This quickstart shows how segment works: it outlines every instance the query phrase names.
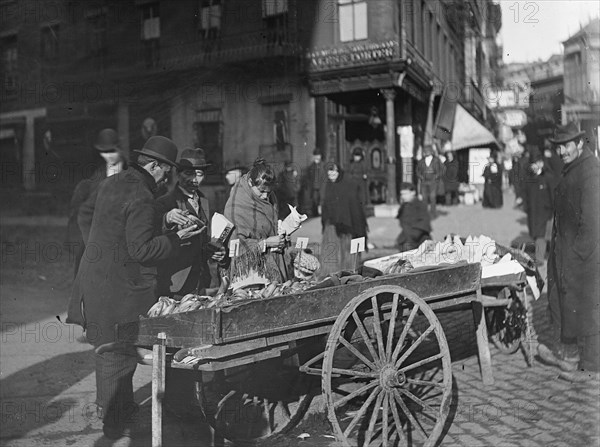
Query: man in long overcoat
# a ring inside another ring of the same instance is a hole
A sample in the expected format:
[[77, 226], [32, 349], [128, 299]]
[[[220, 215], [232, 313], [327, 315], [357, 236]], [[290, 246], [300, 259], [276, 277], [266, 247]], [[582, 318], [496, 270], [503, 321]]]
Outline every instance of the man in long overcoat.
[[166, 259], [181, 240], [199, 233], [195, 225], [176, 233], [161, 236], [160, 217], [157, 213], [155, 198], [158, 183], [164, 180], [175, 163], [177, 152], [176, 144], [164, 137], [156, 136], [149, 139], [138, 153], [137, 164], [132, 164], [129, 169], [106, 179], [100, 185], [95, 194], [82, 205], [78, 219], [86, 247], [74, 285], [68, 312], [67, 323], [75, 323], [84, 327], [88, 341], [95, 346], [97, 402], [104, 412], [104, 435], [112, 439], [131, 435], [130, 419], [137, 408], [133, 400], [133, 387], [132, 380], [137, 364], [137, 359], [130, 348], [124, 351], [106, 350], [102, 348], [115, 342], [115, 324], [138, 320], [139, 314], [145, 314], [157, 300], [156, 262]]
[[550, 347], [540, 344], [537, 352], [543, 360], [561, 368], [561, 377], [575, 382], [598, 379], [600, 339], [600, 277], [597, 272], [600, 261], [600, 167], [598, 160], [584, 145], [583, 136], [585, 132], [579, 131], [574, 122], [557, 128], [552, 142], [558, 146], [558, 152], [565, 164], [555, 194], [555, 205], [554, 222], [548, 273], [549, 306], [553, 328], [555, 332], [555, 345]]
[[436, 154], [432, 145], [426, 145], [423, 149], [423, 158], [417, 164], [417, 176], [419, 180], [419, 190], [424, 202], [427, 206], [432, 218], [436, 218], [436, 204], [438, 191], [443, 184], [442, 179], [444, 168], [442, 163]]
[[100, 131], [95, 142], [94, 147], [103, 159], [104, 163], [95, 171], [91, 177], [81, 180], [76, 186], [70, 204], [67, 234], [67, 240], [73, 248], [74, 260], [74, 275], [77, 274], [78, 267], [85, 248], [80, 229], [77, 222], [79, 210], [81, 206], [89, 197], [93, 195], [101, 182], [106, 178], [118, 173], [122, 170], [127, 168], [125, 157], [120, 149], [118, 135], [114, 129], [107, 128]]

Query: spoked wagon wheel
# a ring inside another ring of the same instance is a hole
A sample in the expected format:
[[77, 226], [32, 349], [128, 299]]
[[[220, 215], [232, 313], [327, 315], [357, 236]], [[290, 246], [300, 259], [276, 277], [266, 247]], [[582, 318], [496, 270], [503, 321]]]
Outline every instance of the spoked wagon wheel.
[[249, 365], [232, 368], [214, 373], [212, 380], [202, 383], [200, 393], [201, 406], [208, 422], [214, 428], [216, 436], [232, 441], [237, 445], [258, 445], [260, 441], [277, 434], [291, 430], [299, 423], [310, 405], [315, 389], [314, 379], [299, 372], [297, 367], [286, 365], [279, 359], [272, 359]]
[[432, 446], [441, 434], [449, 409], [452, 386], [451, 361], [445, 336], [437, 318], [429, 306], [414, 293], [401, 287], [392, 285], [375, 287], [364, 292], [350, 301], [339, 315], [330, 333], [323, 361], [322, 388], [327, 404], [328, 416], [338, 440], [348, 446], [396, 446], [413, 445]]
[[488, 308], [488, 331], [492, 342], [503, 354], [514, 354], [519, 348], [522, 340], [526, 333], [527, 324], [525, 308], [515, 293], [508, 288], [504, 288], [498, 292], [498, 299], [503, 299], [512, 298], [512, 303], [505, 307]]

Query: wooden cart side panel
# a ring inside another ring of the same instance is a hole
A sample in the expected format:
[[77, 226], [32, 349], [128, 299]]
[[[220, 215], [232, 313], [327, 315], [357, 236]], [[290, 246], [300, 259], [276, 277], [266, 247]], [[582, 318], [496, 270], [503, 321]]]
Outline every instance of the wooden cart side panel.
[[117, 337], [119, 341], [130, 343], [140, 346], [151, 346], [156, 343], [157, 334], [163, 331], [166, 335], [166, 346], [181, 348], [212, 344], [220, 340], [220, 309], [203, 309], [205, 310], [172, 314], [164, 316], [144, 319], [133, 322], [118, 325], [117, 332]]
[[396, 285], [411, 290], [426, 301], [466, 294], [478, 290], [480, 286], [481, 268], [479, 264], [470, 264], [410, 274], [388, 276], [358, 283], [352, 283], [340, 286], [310, 291], [264, 300], [248, 302], [223, 310], [221, 316], [221, 341], [225, 343], [272, 334], [320, 322], [334, 321], [349, 300], [366, 290], [381, 285]]
[[247, 301], [227, 308], [214, 308], [139, 320], [135, 322], [119, 325], [118, 330], [118, 340], [141, 346], [150, 346], [155, 343], [157, 334], [163, 331], [166, 335], [166, 346], [172, 348], [181, 348], [212, 344], [216, 345], [258, 337], [270, 336], [278, 333], [300, 330], [307, 327], [334, 321], [348, 301], [369, 288], [384, 285], [399, 285], [414, 292], [426, 301], [468, 294], [480, 288], [481, 268], [479, 264], [468, 264], [399, 275], [390, 275], [358, 283], [349, 284], [260, 300]]

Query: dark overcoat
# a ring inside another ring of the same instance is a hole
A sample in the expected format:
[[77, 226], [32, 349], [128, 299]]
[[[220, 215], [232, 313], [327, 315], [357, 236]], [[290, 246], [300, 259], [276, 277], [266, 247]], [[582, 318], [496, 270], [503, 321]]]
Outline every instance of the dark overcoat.
[[161, 262], [158, 269], [159, 295], [169, 295], [175, 293], [183, 295], [205, 288], [210, 287], [211, 277], [208, 262], [209, 255], [207, 246], [210, 234], [210, 212], [208, 199], [198, 190], [198, 201], [199, 209], [197, 213], [177, 184], [173, 190], [157, 199], [160, 214], [164, 216], [170, 210], [176, 208], [188, 212], [199, 219], [207, 228], [203, 233], [184, 242], [174, 251], [167, 261]]
[[547, 222], [551, 220], [553, 213], [553, 191], [555, 184], [554, 177], [547, 167], [545, 167], [540, 175], [530, 174], [522, 187], [524, 208], [527, 215], [528, 228], [530, 236], [534, 239], [539, 238], [545, 238]]
[[[95, 195], [81, 206], [79, 223], [86, 243], [86, 248], [74, 284], [68, 311], [67, 322], [82, 325], [86, 330], [86, 337], [95, 347], [115, 340], [115, 324], [137, 320], [140, 314], [144, 315], [157, 299], [157, 262], [166, 259], [180, 243], [177, 234], [161, 235], [160, 221], [155, 200], [156, 184], [152, 176], [140, 167], [132, 165], [129, 169], [106, 179], [100, 185]], [[87, 228], [88, 216], [92, 216], [91, 227]]]
[[76, 186], [70, 203], [67, 232], [67, 241], [73, 249], [74, 258], [74, 272], [76, 275], [80, 261], [84, 251], [84, 245], [82, 235], [77, 221], [79, 211], [81, 206], [89, 197], [93, 195], [101, 182], [107, 177], [106, 172], [106, 167], [102, 166], [93, 173], [92, 177], [81, 180]]
[[550, 291], [552, 286], [557, 288], [561, 317], [562, 337], [573, 337], [593, 335], [600, 332], [599, 320], [600, 316], [600, 277], [598, 270], [600, 263], [600, 169], [598, 160], [587, 148], [573, 163], [564, 166], [560, 180], [555, 192], [555, 209], [550, 258], [548, 267]]

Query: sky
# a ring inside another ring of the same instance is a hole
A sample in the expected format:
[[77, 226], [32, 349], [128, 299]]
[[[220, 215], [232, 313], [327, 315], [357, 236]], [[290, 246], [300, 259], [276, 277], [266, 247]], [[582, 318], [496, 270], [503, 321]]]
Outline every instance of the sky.
[[561, 42], [579, 30], [580, 26], [588, 23], [590, 19], [600, 16], [600, 1], [576, 0], [545, 0], [527, 1], [499, 0], [502, 11], [502, 26], [500, 32], [500, 36], [504, 51], [503, 59], [504, 63], [525, 62], [548, 59], [552, 54], [562, 53], [562, 47]]

